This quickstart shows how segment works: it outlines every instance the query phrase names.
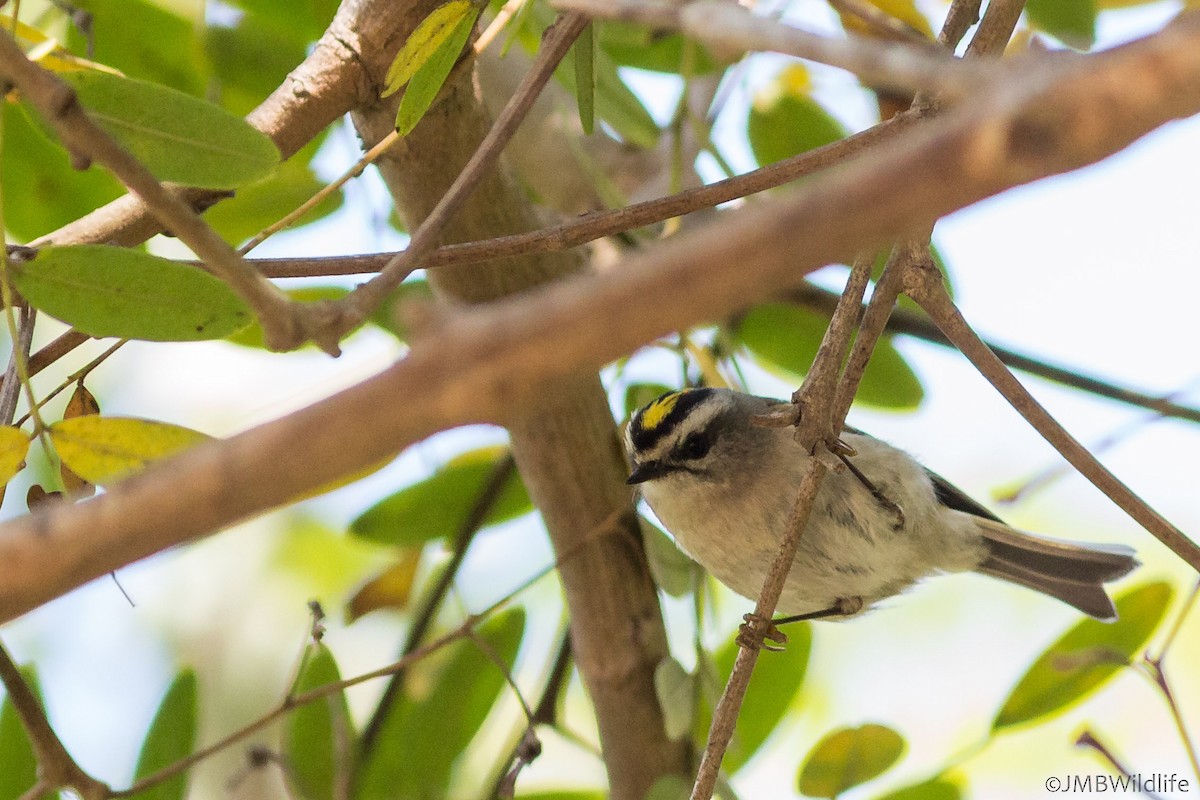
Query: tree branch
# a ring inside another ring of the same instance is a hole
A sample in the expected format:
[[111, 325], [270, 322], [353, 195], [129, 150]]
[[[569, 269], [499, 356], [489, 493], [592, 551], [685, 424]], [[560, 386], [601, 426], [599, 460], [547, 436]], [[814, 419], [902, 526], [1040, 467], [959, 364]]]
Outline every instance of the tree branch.
[[922, 306], [943, 332], [1005, 399], [1073, 466], [1124, 511], [1198, 572], [1200, 572], [1200, 548], [1177, 528], [1156, 512], [1105, 467], [1046, 411], [987, 347], [961, 315], [946, 292], [940, 273], [935, 270], [914, 269], [909, 272], [904, 291]]
[[[1172, 119], [1200, 112], [1200, 15], [1188, 11], [1158, 34], [1102, 53], [1048, 63], [1039, 61], [1015, 71], [1002, 91], [972, 100], [893, 141], [887, 151], [868, 154], [807, 182], [785, 198], [723, 215], [719, 221], [632, 256], [621, 269], [540, 289], [488, 307], [451, 312], [436, 334], [421, 338], [404, 360], [375, 377], [309, 407], [226, 440], [209, 443], [118, 484], [102, 496], [74, 505], [56, 504], [0, 526], [0, 620], [9, 619], [113, 569], [272, 508], [385, 457], [432, 432], [467, 422], [508, 420], [542, 398], [547, 381], [597, 367], [669, 332], [721, 317], [796, 284], [805, 273], [924, 227], [934, 218], [1013, 186], [1099, 160]], [[1177, 552], [1190, 561], [1195, 547], [1186, 542]]]

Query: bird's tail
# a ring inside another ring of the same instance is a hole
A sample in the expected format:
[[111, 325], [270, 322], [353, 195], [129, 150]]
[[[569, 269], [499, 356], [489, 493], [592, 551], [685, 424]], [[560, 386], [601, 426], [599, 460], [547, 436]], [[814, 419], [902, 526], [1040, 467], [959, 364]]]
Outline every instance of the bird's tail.
[[982, 534], [989, 553], [976, 571], [1033, 589], [1060, 600], [1097, 619], [1108, 621], [1117, 619], [1116, 610], [1103, 585], [1127, 574], [1139, 564], [1132, 549], [1119, 544], [1084, 544], [1031, 535], [1016, 530], [1000, 522], [967, 514]]

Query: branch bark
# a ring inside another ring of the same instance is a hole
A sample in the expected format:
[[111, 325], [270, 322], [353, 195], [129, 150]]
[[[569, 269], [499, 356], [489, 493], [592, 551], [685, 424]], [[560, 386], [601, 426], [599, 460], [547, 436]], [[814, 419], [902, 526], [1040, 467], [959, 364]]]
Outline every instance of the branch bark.
[[[550, 534], [569, 611], [572, 646], [578, 669], [594, 706], [612, 798], [641, 800], [660, 776], [685, 772], [685, 744], [668, 740], [653, 681], [655, 667], [667, 654], [667, 641], [656, 592], [641, 543], [640, 529], [625, 482], [626, 471], [606, 394], [594, 370], [567, 375], [543, 386], [531, 405], [508, 421], [515, 461]], [[375, 162], [410, 230], [418, 230], [405, 255], [412, 265], [440, 241], [467, 241], [534, 229], [539, 225], [536, 212], [500, 163], [488, 167], [484, 147], [511, 134], [521, 117], [502, 112], [489, 132], [489, 120], [473, 89], [470, 68], [457, 70], [420, 124]], [[484, 304], [579, 273], [581, 264], [575, 254], [566, 251], [495, 260], [482, 265], [439, 268], [428, 275], [436, 294], [455, 303]], [[360, 109], [351, 117], [368, 148], [393, 132], [396, 101]], [[545, 37], [532, 73], [549, 78], [555, 41], [561, 55], [583, 23], [569, 14], [556, 32]], [[539, 87], [527, 79], [510, 102], [510, 109], [528, 108]]]

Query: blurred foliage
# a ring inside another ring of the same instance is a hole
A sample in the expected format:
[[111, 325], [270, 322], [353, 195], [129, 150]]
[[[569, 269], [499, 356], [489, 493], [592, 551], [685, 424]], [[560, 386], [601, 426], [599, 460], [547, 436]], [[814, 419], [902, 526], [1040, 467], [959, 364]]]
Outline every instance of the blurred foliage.
[[[188, 756], [194, 751], [197, 732], [197, 681], [195, 673], [190, 670], [184, 670], [178, 674], [166, 692], [147, 733], [137, 761], [135, 780], [146, 778]], [[143, 800], [183, 800], [187, 790], [187, 773], [182, 773], [133, 796]]]

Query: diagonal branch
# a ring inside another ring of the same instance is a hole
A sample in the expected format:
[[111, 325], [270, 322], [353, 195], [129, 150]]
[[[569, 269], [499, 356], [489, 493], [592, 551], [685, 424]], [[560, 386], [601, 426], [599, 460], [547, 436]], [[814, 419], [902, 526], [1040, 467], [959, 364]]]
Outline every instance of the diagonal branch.
[[1097, 458], [1063, 428], [1030, 394], [970, 327], [947, 293], [937, 270], [915, 269], [908, 273], [905, 292], [922, 306], [943, 332], [993, 386], [1066, 460], [1131, 517], [1200, 573], [1200, 548], [1178, 529], [1155, 511], [1099, 462]]
[[[1200, 13], [1185, 13], [1158, 34], [1106, 52], [1018, 70], [1001, 92], [971, 100], [892, 141], [886, 152], [872, 152], [816, 177], [784, 198], [723, 215], [719, 221], [638, 253], [616, 271], [573, 279], [488, 306], [452, 312], [439, 330], [417, 342], [407, 358], [371, 379], [309, 407], [226, 440], [209, 443], [118, 484], [103, 496], [75, 505], [58, 504], [0, 526], [0, 620], [9, 619], [113, 569], [267, 510], [381, 459], [435, 431], [467, 422], [511, 419], [538, 399], [546, 381], [593, 369], [669, 332], [721, 317], [796, 284], [808, 272], [925, 227], [933, 219], [1010, 187], [1095, 162], [1170, 120], [1200, 112]], [[1178, 541], [1174, 551], [1190, 563], [1200, 563], [1196, 546]]]

